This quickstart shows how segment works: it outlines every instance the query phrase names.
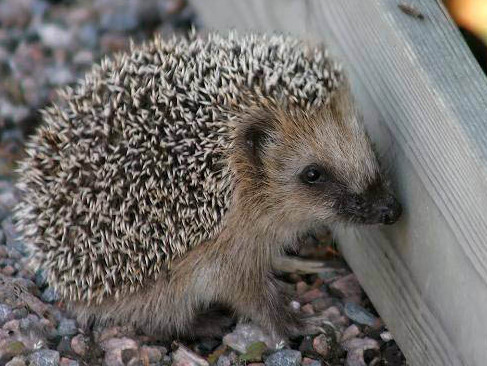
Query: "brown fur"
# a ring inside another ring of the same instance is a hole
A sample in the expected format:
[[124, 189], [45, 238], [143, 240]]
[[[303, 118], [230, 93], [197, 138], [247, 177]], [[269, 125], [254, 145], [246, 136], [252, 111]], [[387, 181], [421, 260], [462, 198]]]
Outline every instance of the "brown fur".
[[[208, 309], [215, 303], [226, 305], [238, 315], [252, 319], [276, 336], [285, 336], [303, 331], [303, 325], [297, 314], [288, 308], [289, 299], [272, 273], [272, 261], [286, 249], [295, 246], [302, 234], [322, 225], [341, 221], [330, 195], [313, 191], [298, 179], [299, 172], [308, 164], [317, 163], [327, 167], [341, 183], [341, 187], [352, 194], [360, 194], [377, 181], [380, 174], [377, 162], [347, 90], [344, 88], [335, 94], [330, 103], [318, 110], [306, 113], [301, 110], [279, 106], [267, 100], [262, 100], [249, 110], [236, 116], [232, 148], [228, 156], [228, 164], [235, 177], [235, 185], [230, 209], [223, 222], [223, 228], [217, 237], [193, 249], [171, 265], [159, 279], [142, 290], [119, 299], [104, 300], [100, 305], [74, 304], [73, 308], [83, 324], [92, 320], [103, 323], [131, 323], [145, 332], [169, 337], [191, 335], [197, 314]], [[253, 142], [252, 132], [258, 136]]]

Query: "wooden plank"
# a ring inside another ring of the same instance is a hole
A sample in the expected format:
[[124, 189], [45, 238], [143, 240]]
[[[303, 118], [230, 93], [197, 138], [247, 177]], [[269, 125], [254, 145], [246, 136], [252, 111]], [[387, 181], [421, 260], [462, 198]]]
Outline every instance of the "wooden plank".
[[409, 2], [423, 15], [424, 19], [408, 15], [399, 8], [400, 1], [382, 0], [194, 0], [193, 4], [206, 25], [211, 28], [291, 32], [308, 38], [323, 39], [350, 71], [353, 86], [364, 111], [369, 129], [390, 169], [395, 187], [406, 209], [402, 223], [386, 229], [370, 228], [340, 231], [339, 236], [343, 253], [381, 315], [385, 319], [411, 365], [485, 365], [487, 358], [487, 194], [487, 86], [486, 79], [439, 0], [417, 0]]

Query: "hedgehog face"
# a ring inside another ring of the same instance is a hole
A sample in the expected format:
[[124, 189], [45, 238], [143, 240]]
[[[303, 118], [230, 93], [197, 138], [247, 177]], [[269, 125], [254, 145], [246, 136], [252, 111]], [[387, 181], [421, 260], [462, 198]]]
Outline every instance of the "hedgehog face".
[[391, 193], [387, 181], [381, 174], [377, 160], [358, 114], [353, 106], [348, 90], [344, 88], [336, 92], [329, 103], [317, 110], [304, 112], [276, 107], [262, 111], [254, 117], [243, 133], [242, 146], [246, 146], [248, 163], [239, 166], [246, 171], [246, 181], [255, 190], [250, 195], [260, 200], [259, 206], [266, 207], [268, 214], [281, 221], [285, 218], [289, 223], [308, 226], [341, 222], [350, 222], [364, 224], [391, 224], [397, 221], [401, 213], [401, 206]]

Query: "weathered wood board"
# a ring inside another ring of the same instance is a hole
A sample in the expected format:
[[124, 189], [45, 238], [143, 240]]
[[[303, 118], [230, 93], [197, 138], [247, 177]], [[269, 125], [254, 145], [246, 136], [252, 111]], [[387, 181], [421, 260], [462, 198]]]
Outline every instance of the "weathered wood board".
[[349, 72], [356, 94], [363, 108], [369, 129], [383, 156], [399, 196], [405, 207], [405, 214], [401, 223], [385, 229], [371, 228], [341, 231], [339, 235], [343, 253], [412, 365], [487, 365], [487, 81], [439, 0], [412, 0], [408, 3], [423, 15], [423, 19], [403, 12], [397, 0], [192, 0], [206, 28], [291, 32], [306, 38], [324, 40]]

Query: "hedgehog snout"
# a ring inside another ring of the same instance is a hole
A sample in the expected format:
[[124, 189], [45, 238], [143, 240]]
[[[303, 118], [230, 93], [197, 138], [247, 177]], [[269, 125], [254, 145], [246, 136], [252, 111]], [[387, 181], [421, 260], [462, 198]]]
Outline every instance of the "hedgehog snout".
[[393, 224], [398, 221], [402, 213], [402, 208], [400, 204], [396, 198], [392, 195], [388, 195], [387, 197], [379, 201], [375, 208], [375, 213], [378, 222], [384, 224], [389, 225]]
[[341, 217], [349, 221], [365, 224], [382, 224], [391, 225], [398, 221], [402, 213], [402, 206], [392, 194], [388, 193], [382, 193], [373, 195], [367, 194], [354, 194], [350, 195], [344, 199], [340, 200], [337, 211]]

